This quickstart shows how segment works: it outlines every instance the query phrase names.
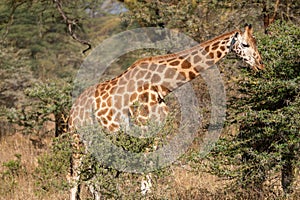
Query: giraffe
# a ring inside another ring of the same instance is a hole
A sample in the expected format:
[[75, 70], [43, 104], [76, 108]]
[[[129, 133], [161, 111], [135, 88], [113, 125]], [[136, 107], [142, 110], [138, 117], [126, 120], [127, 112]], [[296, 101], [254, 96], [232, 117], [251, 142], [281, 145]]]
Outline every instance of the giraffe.
[[[68, 125], [71, 133], [74, 139], [72, 145], [72, 149], [79, 149], [83, 144], [79, 135], [76, 130], [89, 124], [97, 123], [102, 127], [110, 132], [115, 132], [119, 130], [124, 123], [127, 128], [132, 123], [131, 118], [135, 119], [135, 123], [142, 125], [149, 119], [154, 119], [159, 122], [166, 118], [169, 110], [164, 100], [166, 96], [177, 88], [194, 79], [202, 72], [215, 64], [230, 52], [234, 53], [252, 67], [253, 70], [257, 71], [264, 68], [261, 57], [258, 51], [255, 39], [253, 35], [253, 29], [251, 25], [246, 24], [243, 31], [237, 29], [202, 43], [189, 49], [172, 54], [151, 57], [140, 59], [135, 62], [124, 72], [120, 75], [112, 79], [87, 88], [77, 99], [74, 103], [71, 110]], [[70, 175], [68, 178], [73, 187], [70, 190], [70, 200], [79, 199], [79, 185], [81, 157], [78, 153], [73, 153], [72, 158]], [[138, 107], [134, 106], [136, 102], [140, 103]]]

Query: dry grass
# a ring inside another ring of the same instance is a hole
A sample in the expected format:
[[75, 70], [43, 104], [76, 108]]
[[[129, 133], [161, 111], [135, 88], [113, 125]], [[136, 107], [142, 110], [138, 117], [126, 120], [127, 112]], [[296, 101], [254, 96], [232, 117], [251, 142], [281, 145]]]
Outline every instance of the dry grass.
[[206, 173], [201, 172], [197, 172], [193, 170], [188, 166], [171, 166], [170, 169], [170, 175], [167, 176], [159, 180], [155, 192], [158, 196], [162, 197], [166, 197], [166, 199], [212, 199], [218, 192], [223, 190], [228, 183], [228, 181], [225, 181], [213, 175]]
[[[1, 138], [0, 145], [1, 150], [0, 153], [0, 172], [3, 173], [6, 169], [2, 164], [16, 159], [16, 154], [21, 154], [21, 166], [14, 178], [15, 183], [13, 185], [12, 190], [5, 190], [5, 185], [1, 182], [0, 191], [0, 200], [13, 199], [19, 200], [28, 199], [39, 199], [48, 200], [57, 199], [59, 200], [68, 199], [68, 191], [58, 190], [49, 191], [45, 193], [38, 193], [42, 190], [36, 184], [37, 178], [34, 173], [37, 166], [38, 166], [38, 157], [47, 152], [51, 143], [51, 137], [43, 139], [43, 141], [46, 145], [41, 149], [37, 149], [32, 143], [29, 136], [25, 136], [19, 133], [6, 136]], [[153, 180], [154, 186], [151, 193], [144, 199], [235, 199], [233, 193], [229, 191], [226, 192], [226, 187], [231, 184], [231, 181], [222, 179], [210, 174], [201, 172], [191, 168], [188, 164], [181, 164], [181, 161], [178, 161], [164, 172], [162, 176], [154, 173], [153, 176]], [[124, 174], [118, 178], [118, 188], [123, 197], [130, 198], [136, 195], [140, 196], [139, 192], [139, 183], [143, 176]], [[300, 198], [299, 186], [300, 180], [299, 173], [295, 183], [295, 190], [294, 194], [284, 199], [288, 199], [295, 200]], [[274, 190], [280, 192], [280, 184], [278, 183], [279, 179], [274, 179], [266, 185], [274, 185], [278, 188], [273, 187]], [[89, 199], [92, 197], [85, 188], [82, 192], [85, 199]], [[251, 194], [243, 194], [244, 199], [251, 199]], [[263, 194], [264, 197], [269, 196], [274, 198], [279, 195]]]
[[[33, 143], [34, 139], [30, 136], [26, 136], [20, 133], [16, 133], [12, 135], [8, 135], [4, 137], [0, 140], [0, 164], [0, 177], [3, 176], [4, 172], [8, 170], [3, 164], [12, 161], [16, 160], [16, 156], [17, 154], [21, 155], [21, 165], [17, 172], [6, 178], [7, 182], [2, 182], [0, 188], [0, 200], [4, 200], [11, 199], [17, 200], [32, 199], [32, 200], [39, 199], [65, 199], [69, 196], [67, 192], [49, 194], [46, 196], [41, 196], [37, 193], [36, 178], [34, 175], [35, 170], [38, 165], [38, 160], [39, 156], [46, 152], [51, 144], [51, 138], [44, 138], [42, 142], [44, 147], [45, 148], [40, 149], [35, 147]], [[7, 186], [11, 185], [11, 189], [8, 190]], [[7, 184], [10, 182], [11, 184]]]
[[[153, 173], [153, 185], [152, 192], [143, 198], [140, 194], [140, 183], [143, 178], [141, 175], [123, 174], [110, 182], [116, 183], [117, 194], [123, 198], [120, 199], [131, 199], [135, 198], [144, 199], [201, 199], [205, 200], [224, 199], [237, 199], [236, 192], [240, 192], [240, 199], [282, 199], [295, 200], [300, 199], [300, 177], [298, 171], [295, 183], [295, 188], [294, 192], [291, 196], [284, 198], [282, 194], [280, 182], [280, 174], [276, 175], [278, 177], [272, 177], [269, 181], [265, 183], [265, 189], [263, 194], [256, 194], [243, 191], [231, 191], [226, 188], [231, 185], [232, 181], [226, 180], [194, 168], [187, 163], [184, 156], [167, 169], [163, 170], [162, 174]], [[7, 168], [2, 164], [16, 159], [16, 154], [21, 154], [21, 166], [17, 174], [14, 174], [12, 178], [8, 179], [0, 184], [0, 200], [13, 199], [19, 200], [28, 199], [37, 200], [41, 199], [46, 200], [58, 199], [59, 200], [68, 199], [68, 190], [56, 189], [54, 188], [46, 191], [40, 186], [36, 184], [38, 179], [35, 169], [39, 167], [38, 160], [41, 156], [50, 151], [54, 134], [43, 134], [40, 136], [25, 135], [13, 132], [9, 133], [1, 134], [0, 143], [0, 182], [3, 174]], [[83, 187], [82, 192], [83, 199], [91, 199], [91, 196], [86, 187]], [[200, 144], [196, 140], [191, 146], [190, 150], [197, 150]], [[53, 124], [49, 124], [44, 127], [43, 133], [53, 129]], [[236, 127], [229, 127], [224, 131], [229, 132], [237, 132]], [[198, 90], [205, 90], [203, 83], [198, 85]]]

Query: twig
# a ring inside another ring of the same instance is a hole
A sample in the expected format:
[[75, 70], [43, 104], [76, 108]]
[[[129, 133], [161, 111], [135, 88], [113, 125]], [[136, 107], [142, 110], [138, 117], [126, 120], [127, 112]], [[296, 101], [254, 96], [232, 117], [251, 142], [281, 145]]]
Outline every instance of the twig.
[[10, 25], [12, 25], [14, 20], [14, 14], [17, 8], [26, 2], [21, 1], [19, 2], [12, 1], [11, 3], [11, 7], [12, 9], [9, 16], [9, 19], [6, 25], [5, 26], [5, 31], [2, 37], [1, 44], [4, 41], [7, 36], [9, 32]]
[[62, 8], [62, 5], [60, 0], [53, 0], [53, 1], [56, 5], [57, 9], [62, 17], [67, 26], [68, 31], [72, 38], [80, 43], [89, 46], [82, 52], [84, 53], [89, 50], [91, 49], [91, 45], [88, 41], [78, 38], [73, 29], [73, 27], [77, 26], [78, 20], [76, 19], [70, 19], [65, 13]]
[[263, 21], [264, 19], [264, 24], [265, 34], [269, 34], [268, 33], [267, 29], [269, 25], [273, 23], [275, 20], [275, 18], [277, 14], [280, 1], [281, 0], [276, 0], [276, 2], [274, 6], [274, 11], [272, 16], [270, 18], [270, 14], [268, 12], [267, 14], [267, 9], [266, 2], [263, 3], [263, 11], [264, 17]]

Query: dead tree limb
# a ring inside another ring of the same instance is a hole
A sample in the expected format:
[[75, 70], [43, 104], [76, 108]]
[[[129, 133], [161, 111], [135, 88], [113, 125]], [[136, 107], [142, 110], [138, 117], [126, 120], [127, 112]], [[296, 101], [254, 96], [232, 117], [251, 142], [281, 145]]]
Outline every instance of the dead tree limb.
[[268, 30], [267, 29], [275, 20], [277, 14], [280, 1], [281, 0], [276, 0], [274, 7], [274, 11], [272, 16], [270, 16], [270, 14], [267, 10], [267, 6], [265, 1], [263, 4], [263, 16], [264, 26], [265, 34], [268, 34]]
[[91, 49], [91, 45], [88, 41], [78, 38], [78, 37], [74, 31], [74, 27], [76, 27], [78, 23], [78, 19], [72, 19], [68, 17], [65, 13], [62, 8], [62, 4], [60, 0], [53, 0], [54, 4], [56, 4], [57, 9], [64, 21], [67, 27], [67, 29], [72, 38], [80, 43], [89, 46], [82, 52], [84, 53], [89, 50]]
[[9, 17], [8, 21], [5, 26], [5, 30], [3, 35], [1, 39], [1, 43], [4, 42], [5, 39], [9, 33], [9, 29], [12, 24], [13, 24], [14, 20], [14, 14], [17, 8], [27, 2], [25, 1], [11, 1], [10, 3], [11, 11], [9, 15]]

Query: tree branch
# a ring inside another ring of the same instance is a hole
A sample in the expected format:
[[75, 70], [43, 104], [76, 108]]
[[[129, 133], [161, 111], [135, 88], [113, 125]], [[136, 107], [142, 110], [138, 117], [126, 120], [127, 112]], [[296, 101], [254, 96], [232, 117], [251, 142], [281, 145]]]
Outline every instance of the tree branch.
[[14, 20], [14, 14], [17, 8], [23, 4], [27, 2], [23, 1], [19, 1], [21, 2], [15, 1], [11, 1], [10, 5], [11, 9], [11, 10], [7, 24], [5, 26], [5, 31], [2, 37], [1, 44], [4, 41], [7, 36], [9, 32], [10, 25], [12, 25]]
[[267, 29], [269, 25], [273, 23], [275, 20], [275, 18], [277, 14], [280, 1], [281, 0], [276, 0], [276, 2], [274, 6], [274, 11], [272, 16], [270, 18], [270, 15], [267, 10], [267, 6], [265, 1], [263, 4], [263, 5], [264, 23], [265, 34], [269, 34], [268, 33]]
[[72, 38], [80, 43], [89, 46], [82, 52], [85, 53], [87, 51], [91, 49], [91, 45], [88, 41], [78, 38], [73, 29], [76, 25], [77, 27], [78, 20], [76, 19], [72, 19], [68, 17], [65, 13], [62, 8], [62, 4], [60, 0], [53, 0], [53, 1], [56, 5], [57, 9], [64, 21], [67, 27], [67, 29]]

